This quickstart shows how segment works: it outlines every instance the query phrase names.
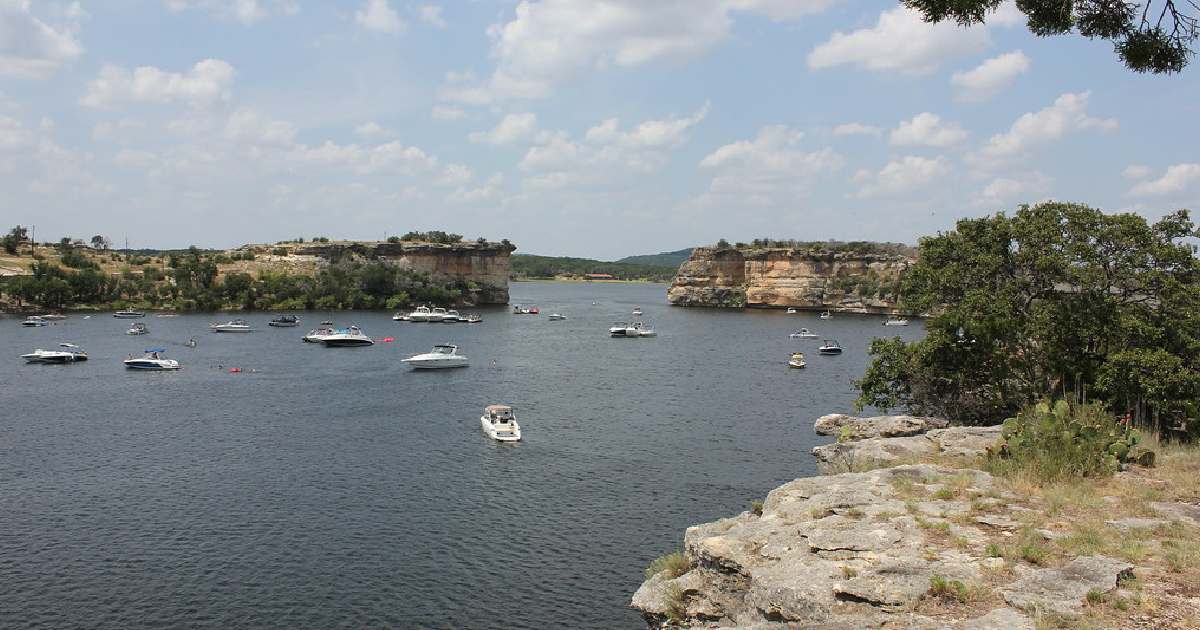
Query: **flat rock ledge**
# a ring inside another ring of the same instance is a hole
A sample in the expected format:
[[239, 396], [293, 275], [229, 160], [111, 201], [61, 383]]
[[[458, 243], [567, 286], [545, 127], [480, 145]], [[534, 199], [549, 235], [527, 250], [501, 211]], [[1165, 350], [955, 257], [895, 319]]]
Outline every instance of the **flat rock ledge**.
[[[1033, 630], [1032, 610], [1080, 611], [1090, 590], [1113, 591], [1132, 565], [1102, 556], [1080, 557], [1059, 568], [1022, 568], [1000, 579], [993, 570], [998, 559], [987, 557], [986, 546], [998, 528], [1009, 528], [1012, 508], [986, 472], [920, 464], [792, 480], [767, 494], [760, 516], [750, 512], [688, 528], [683, 539], [688, 570], [674, 578], [665, 571], [646, 579], [631, 600], [651, 628], [729, 628], [745, 630], [845, 630], [865, 628], [893, 628], [971, 630]], [[963, 608], [956, 613], [920, 605], [929, 597], [936, 576], [989, 590], [988, 605]], [[985, 505], [994, 518], [971, 519], [972, 505]], [[952, 499], [933, 500], [943, 488], [954, 490]]]
[[957, 459], [964, 459], [982, 456], [1000, 438], [1001, 426], [986, 427], [953, 427], [930, 430], [922, 434], [902, 437], [883, 437], [852, 440], [814, 447], [812, 453], [822, 465], [851, 470], [871, 464], [878, 465], [891, 465], [933, 456]]
[[903, 437], [918, 435], [934, 429], [941, 429], [949, 427], [949, 422], [945, 419], [904, 415], [882, 416], [862, 418], [841, 414], [830, 414], [820, 417], [814, 424], [814, 431], [819, 435], [840, 437], [844, 434], [851, 439], [856, 440], [871, 438], [880, 438]]

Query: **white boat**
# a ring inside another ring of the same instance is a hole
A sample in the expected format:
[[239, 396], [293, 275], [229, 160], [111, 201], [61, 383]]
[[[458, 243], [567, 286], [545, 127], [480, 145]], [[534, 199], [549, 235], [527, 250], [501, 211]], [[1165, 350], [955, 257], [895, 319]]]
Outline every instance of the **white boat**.
[[813, 338], [817, 338], [817, 334], [813, 333], [806, 328], [802, 328], [798, 331], [794, 332], [789, 335], [790, 338], [797, 339]]
[[791, 357], [788, 362], [789, 367], [794, 368], [802, 368], [806, 367], [805, 358], [803, 353], [793, 353]]
[[299, 325], [300, 319], [296, 315], [286, 314], [277, 317], [268, 322], [269, 327], [295, 327]]
[[150, 370], [178, 370], [182, 366], [175, 360], [165, 358], [162, 354], [166, 350], [162, 348], [146, 349], [144, 356], [140, 358], [136, 358], [131, 355], [126, 359], [123, 362], [126, 367], [131, 369]]
[[609, 330], [610, 336], [615, 337], [628, 338], [655, 337], [656, 333], [649, 325], [639, 321], [639, 322], [626, 323], [620, 322], [614, 324]]
[[126, 332], [126, 334], [131, 335], [139, 335], [148, 334], [148, 329], [144, 323], [138, 322], [134, 322]]
[[392, 317], [393, 321], [410, 321], [410, 317], [408, 314], [397, 312]]
[[237, 319], [221, 324], [214, 323], [210, 325], [211, 331], [217, 333], [246, 333], [251, 332], [251, 328], [243, 319]]
[[478, 314], [469, 314], [463, 321], [469, 324], [475, 324], [482, 323], [482, 317]]
[[328, 326], [324, 326], [313, 330], [312, 330], [302, 338], [304, 342], [313, 343], [320, 343], [328, 336], [335, 332], [333, 328]]
[[798, 313], [797, 309], [793, 307], [789, 307], [786, 311], [787, 314], [796, 314]]
[[827, 355], [836, 355], [841, 354], [843, 350], [839, 343], [835, 340], [825, 340], [818, 350], [820, 354]]
[[426, 321], [434, 323], [443, 322], [447, 313], [446, 308], [436, 307], [430, 311]]
[[884, 326], [909, 326], [909, 320], [900, 316], [892, 315], [887, 318], [883, 323]]
[[430, 352], [413, 356], [401, 361], [416, 369], [439, 369], [465, 367], [469, 365], [469, 358], [457, 353], [457, 346], [448, 344], [440, 344], [434, 346]]
[[485, 407], [484, 414], [480, 419], [483, 431], [488, 437], [501, 442], [516, 442], [521, 440], [521, 430], [511, 406], [505, 405], [490, 405]]
[[821, 313], [819, 317], [823, 320], [827, 320], [832, 319], [832, 315], [829, 311], [825, 311]]
[[320, 341], [327, 347], [350, 347], [369, 346], [374, 345], [374, 340], [364, 334], [359, 327], [355, 326], [349, 326], [351, 327], [335, 330], [323, 337]]
[[457, 310], [451, 309], [447, 310], [443, 318], [443, 323], [457, 323], [463, 320], [462, 316], [461, 316]]
[[34, 315], [35, 316], [30, 316], [21, 322], [21, 325], [25, 327], [38, 327], [49, 326], [51, 322], [48, 321], [42, 317]]
[[548, 316], [548, 320], [553, 321], [558, 321], [565, 320], [568, 318], [564, 315], [556, 313], [553, 313]]
[[430, 308], [421, 305], [408, 315], [408, 321], [415, 322], [429, 322]]
[[632, 315], [636, 316], [640, 316], [644, 313], [640, 307], [635, 307], [632, 312]]
[[49, 313], [38, 316], [47, 321], [62, 321], [67, 319], [66, 315], [55, 313]]
[[88, 355], [79, 346], [69, 343], [61, 343], [58, 345], [66, 350], [48, 350], [38, 349], [31, 353], [20, 355], [29, 363], [58, 364], [72, 363], [78, 361], [87, 361]]
[[145, 313], [131, 309], [124, 309], [113, 313], [113, 317], [118, 318], [127, 319], [140, 318], [145, 317]]

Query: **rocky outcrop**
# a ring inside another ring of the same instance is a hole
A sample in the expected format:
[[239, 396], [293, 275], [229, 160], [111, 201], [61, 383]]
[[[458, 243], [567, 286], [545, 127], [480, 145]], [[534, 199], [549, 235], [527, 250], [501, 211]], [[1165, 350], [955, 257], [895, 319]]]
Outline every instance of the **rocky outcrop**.
[[[649, 578], [634, 595], [632, 603], [654, 628], [674, 621], [690, 626], [772, 630], [791, 628], [1033, 628], [1033, 622], [1025, 611], [1039, 609], [1078, 611], [1090, 590], [1112, 591], [1131, 566], [1102, 556], [1080, 558], [1058, 569], [1018, 569], [1012, 574], [991, 570], [1003, 560], [989, 557], [984, 548], [1000, 533], [985, 524], [966, 525], [963, 516], [979, 509], [1004, 510], [1003, 503], [985, 499], [999, 493], [988, 473], [924, 464], [795, 480], [768, 493], [760, 515], [749, 513], [689, 528], [683, 537], [688, 570], [675, 578], [664, 572]], [[947, 618], [944, 613], [923, 614], [922, 603], [939, 598], [938, 582], [988, 594], [983, 600], [1008, 603], [980, 611], [966, 609], [960, 618]], [[954, 488], [954, 500], [936, 499], [944, 488]]]
[[812, 453], [824, 467], [845, 470], [856, 470], [871, 466], [883, 466], [915, 461], [935, 456], [947, 459], [966, 459], [982, 456], [1000, 437], [1001, 427], [948, 427], [948, 421], [936, 418], [923, 418], [904, 415], [861, 418], [840, 414], [831, 414], [818, 418], [813, 428], [819, 435], [837, 435], [840, 441], [830, 444], [814, 447]]
[[333, 241], [328, 242], [288, 243], [270, 246], [247, 246], [242, 249], [251, 249], [265, 256], [281, 248], [287, 251], [287, 256], [277, 257], [283, 260], [307, 260], [324, 263], [350, 257], [362, 260], [380, 260], [413, 272], [425, 274], [435, 281], [453, 283], [465, 288], [470, 296], [469, 304], [506, 304], [509, 299], [510, 256], [516, 247], [507, 242], [472, 242], [466, 241], [450, 244], [402, 241], [398, 242], [369, 242]]
[[804, 309], [867, 313], [889, 313], [895, 310], [894, 296], [900, 277], [914, 261], [906, 255], [817, 249], [766, 248], [742, 249], [701, 247], [694, 249], [690, 258], [681, 266], [668, 294], [670, 304], [682, 306], [736, 307], [795, 307]]

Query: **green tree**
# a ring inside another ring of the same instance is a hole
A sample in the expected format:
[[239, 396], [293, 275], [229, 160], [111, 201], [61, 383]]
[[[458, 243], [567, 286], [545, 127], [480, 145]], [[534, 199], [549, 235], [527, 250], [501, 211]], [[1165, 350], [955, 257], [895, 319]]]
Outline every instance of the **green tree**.
[[[926, 321], [927, 336], [917, 343], [885, 338], [872, 342], [873, 361], [859, 383], [859, 406], [902, 407], [917, 413], [939, 415], [967, 424], [992, 423], [1048, 395], [1082, 400], [1102, 398], [1115, 410], [1126, 411], [1140, 404], [1139, 419], [1182, 412], [1172, 401], [1195, 400], [1200, 394], [1200, 272], [1194, 248], [1185, 241], [1196, 231], [1184, 210], [1151, 225], [1133, 213], [1108, 215], [1079, 204], [1049, 203], [1022, 208], [1012, 216], [1003, 215], [959, 221], [955, 230], [921, 240], [918, 259], [900, 284], [901, 303], [906, 309], [934, 314]], [[1168, 386], [1148, 387], [1170, 370], [1176, 371]]]
[[18, 254], [20, 244], [26, 240], [28, 233], [27, 228], [18, 225], [10, 230], [11, 231], [0, 240], [0, 244], [6, 253], [13, 255]]
[[[1037, 36], [1061, 35], [1076, 32], [1087, 38], [1099, 38], [1112, 42], [1116, 53], [1128, 68], [1138, 72], [1177, 73], [1185, 67], [1194, 53], [1192, 46], [1198, 35], [1197, 17], [1187, 10], [1198, 10], [1198, 5], [1194, 1], [1152, 0], [1133, 2], [1113, 0], [1017, 0], [1016, 7], [1026, 16], [1028, 29]], [[922, 13], [927, 21], [934, 22], [953, 20], [964, 26], [985, 22], [1004, 0], [901, 0], [903, 4]]]

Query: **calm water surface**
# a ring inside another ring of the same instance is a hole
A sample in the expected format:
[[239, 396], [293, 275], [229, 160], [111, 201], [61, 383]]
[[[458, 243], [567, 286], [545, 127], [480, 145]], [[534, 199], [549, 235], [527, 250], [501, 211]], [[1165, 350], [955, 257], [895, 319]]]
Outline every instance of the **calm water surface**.
[[[12, 317], [0, 320], [0, 628], [551, 628], [644, 628], [627, 604], [650, 559], [679, 547], [686, 526], [737, 513], [783, 481], [814, 473], [812, 420], [825, 413], [848, 410], [873, 335], [920, 336], [922, 327], [883, 328], [878, 317], [794, 315], [670, 308], [662, 285], [517, 283], [511, 289], [513, 302], [540, 305], [542, 316], [513, 316], [505, 309], [485, 309], [481, 326], [395, 323], [388, 313], [303, 313], [299, 329], [269, 329], [270, 314], [252, 314], [253, 334], [207, 333], [213, 314], [145, 319], [150, 335], [125, 336], [129, 322], [104, 314], [37, 329], [22, 329]], [[332, 349], [300, 342], [301, 334], [325, 317], [395, 341], [368, 348]], [[456, 343], [473, 362], [466, 370], [412, 373], [398, 361], [442, 341]], [[514, 403], [526, 441], [505, 446], [483, 438], [478, 419], [485, 404]], [[72, 340], [89, 350], [91, 361], [67, 366], [24, 365], [17, 355]], [[127, 372], [118, 361], [149, 346], [163, 346], [186, 367], [175, 373]], [[606, 327], [640, 305], [660, 335], [654, 339], [609, 339]], [[790, 340], [786, 334], [802, 326], [839, 339], [847, 351], [840, 357], [817, 357], [815, 340]], [[788, 370], [786, 360], [794, 348], [809, 352], [808, 370]], [[547, 322], [550, 311], [569, 315], [565, 322]], [[200, 341], [194, 350], [182, 346], [193, 335]]]

